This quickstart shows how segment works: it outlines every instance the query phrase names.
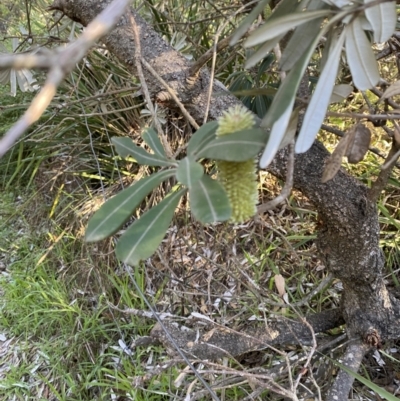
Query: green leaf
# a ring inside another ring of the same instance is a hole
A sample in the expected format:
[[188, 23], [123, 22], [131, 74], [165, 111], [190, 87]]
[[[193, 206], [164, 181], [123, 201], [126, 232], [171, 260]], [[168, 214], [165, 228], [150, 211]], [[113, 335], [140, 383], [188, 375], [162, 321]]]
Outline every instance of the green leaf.
[[259, 164], [261, 168], [266, 168], [271, 162], [275, 156], [276, 152], [277, 152], [286, 132], [291, 116], [295, 98], [294, 97], [287, 107], [287, 108], [277, 121], [273, 124], [267, 145], [261, 157]]
[[260, 126], [267, 128], [272, 126], [288, 109], [292, 109], [295, 97], [309, 60], [322, 33], [322, 30], [315, 38], [313, 43], [311, 43], [308, 49], [303, 56], [288, 74], [279, 88], [277, 93], [274, 98], [273, 102], [263, 120]]
[[164, 237], [174, 215], [175, 210], [178, 205], [180, 199], [186, 191], [186, 189], [182, 189], [169, 195], [158, 204], [145, 213], [129, 227], [119, 240], [116, 247], [116, 255], [122, 261], [133, 266], [137, 265], [140, 261], [149, 257], [154, 253]]
[[197, 183], [197, 185], [189, 189], [190, 203], [192, 213], [197, 220], [204, 224], [220, 221], [225, 221], [229, 219], [231, 215], [231, 208], [229, 200], [226, 193], [221, 184], [217, 181], [212, 179], [206, 175], [204, 175]]
[[111, 140], [115, 146], [118, 153], [121, 157], [133, 156], [137, 163], [142, 165], [155, 166], [176, 166], [176, 162], [155, 154], [150, 154], [144, 149], [138, 146], [129, 138], [117, 137], [113, 137]]
[[276, 45], [284, 36], [285, 35], [280, 35], [264, 43], [247, 59], [245, 64], [245, 68], [248, 69], [252, 67], [265, 57], [273, 50]]
[[311, 44], [315, 37], [318, 33], [320, 29], [323, 18], [319, 18], [309, 24], [307, 24], [297, 27], [292, 36], [288, 44], [283, 53], [279, 64], [281, 70], [286, 71], [291, 70]]
[[242, 22], [239, 26], [234, 32], [230, 41], [230, 46], [234, 46], [243, 36], [257, 17], [264, 9], [266, 7], [270, 0], [261, 0], [254, 8]]
[[[390, 39], [395, 30], [397, 21], [396, 4], [395, 0], [390, 2], [381, 3], [371, 7], [367, 7], [365, 10], [365, 14], [372, 27], [374, 34], [374, 38], [375, 42], [380, 43], [384, 42]], [[366, 0], [363, 2], [367, 5], [376, 0]]]
[[258, 153], [265, 144], [267, 140], [267, 133], [263, 130], [259, 128], [253, 128], [218, 137], [209, 143], [199, 152], [198, 157], [229, 161], [235, 161], [239, 162], [248, 160], [257, 155]]
[[165, 150], [155, 130], [151, 128], [147, 128], [145, 132], [144, 132], [142, 136], [144, 140], [147, 144], [157, 155], [162, 157], [162, 158], [166, 159], [166, 155]]
[[[252, 67], [256, 64], [262, 59], [266, 57], [267, 55], [276, 45], [284, 36], [284, 33], [266, 42], [249, 57], [246, 62], [245, 67], [247, 69]], [[281, 0], [275, 8], [273, 12], [267, 20], [266, 23], [268, 23], [280, 17], [282, 17], [296, 10], [298, 3], [292, 0]]]
[[343, 45], [346, 35], [346, 27], [341, 34], [337, 42], [333, 43], [333, 47], [330, 53], [326, 64], [320, 76], [315, 90], [305, 114], [301, 129], [296, 142], [295, 149], [296, 154], [305, 152], [311, 147], [325, 117], [326, 113], [334, 86], [338, 70], [339, 63]]
[[178, 167], [176, 171], [176, 177], [179, 182], [185, 185], [190, 188], [197, 183], [199, 179], [203, 176], [204, 173], [202, 165], [190, 157], [186, 157], [180, 161]]
[[143, 178], [110, 199], [105, 203], [100, 208], [90, 219], [85, 234], [85, 241], [89, 242], [93, 242], [101, 240], [115, 233], [125, 222], [148, 194], [163, 181], [174, 175], [175, 169], [165, 171], [161, 171], [150, 176]]
[[200, 127], [190, 139], [188, 144], [187, 153], [189, 155], [194, 155], [200, 151], [205, 145], [215, 138], [215, 133], [218, 127], [218, 121], [212, 121], [205, 124]]
[[307, 22], [309, 22], [318, 18], [325, 17], [332, 12], [329, 10], [317, 10], [315, 11], [309, 11], [293, 13], [285, 16], [274, 19], [271, 21], [266, 23], [255, 31], [246, 41], [244, 44], [245, 47], [249, 47], [257, 45], [283, 34], [296, 27]]
[[356, 18], [348, 27], [346, 31], [346, 53], [347, 59], [355, 86], [360, 90], [367, 90], [374, 86], [379, 82], [380, 76], [376, 60], [369, 41], [361, 25], [359, 18]]

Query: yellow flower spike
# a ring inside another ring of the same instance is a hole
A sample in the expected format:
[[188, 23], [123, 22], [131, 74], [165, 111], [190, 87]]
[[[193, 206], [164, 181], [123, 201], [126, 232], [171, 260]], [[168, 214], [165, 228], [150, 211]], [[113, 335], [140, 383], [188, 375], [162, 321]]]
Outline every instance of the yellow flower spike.
[[216, 132], [216, 137], [229, 134], [239, 131], [253, 128], [254, 124], [255, 124], [254, 117], [251, 112], [242, 106], [238, 105], [228, 109], [228, 110], [223, 113], [223, 116], [219, 118], [218, 122], [219, 126]]
[[[256, 205], [258, 200], [257, 181], [256, 164], [254, 158], [243, 162], [225, 161], [217, 161], [218, 171], [218, 178], [227, 193], [232, 209], [231, 221], [234, 223], [241, 223], [247, 220], [256, 214]], [[236, 106], [227, 110], [218, 121], [219, 125], [215, 136], [228, 135], [235, 132], [253, 128], [255, 123], [254, 118], [251, 112], [241, 106]]]

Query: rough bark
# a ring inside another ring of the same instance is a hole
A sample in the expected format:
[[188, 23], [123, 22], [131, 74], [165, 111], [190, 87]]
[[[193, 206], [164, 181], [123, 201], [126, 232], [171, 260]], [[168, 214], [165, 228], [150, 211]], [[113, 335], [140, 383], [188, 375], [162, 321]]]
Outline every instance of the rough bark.
[[[293, 344], [312, 345], [313, 341], [310, 325], [315, 333], [325, 332], [344, 323], [340, 309], [335, 309], [306, 317], [310, 327], [303, 322], [287, 320], [269, 322], [268, 327], [263, 324], [248, 324], [245, 329], [236, 330], [223, 326], [211, 325], [211, 328], [200, 328], [190, 329], [173, 322], [164, 321], [163, 323], [178, 345], [188, 356], [198, 359], [216, 359], [228, 356], [234, 357], [250, 351], [265, 349], [272, 346]], [[152, 338], [162, 343], [172, 354], [176, 354], [176, 350], [172, 347], [161, 325], [157, 324], [150, 333]]]
[[[344, 286], [342, 308], [349, 338], [363, 342], [367, 346], [379, 347], [384, 340], [400, 338], [400, 303], [386, 288], [383, 279], [384, 258], [379, 247], [379, 228], [376, 204], [372, 203], [368, 197], [368, 188], [342, 170], [334, 179], [324, 184], [320, 182], [324, 165], [329, 152], [319, 143], [315, 143], [309, 152], [296, 156], [294, 180], [294, 186], [302, 192], [312, 201], [319, 213], [319, 221], [317, 245], [320, 258], [330, 272], [342, 281]], [[197, 77], [189, 77], [190, 63], [161, 39], [159, 35], [133, 10], [131, 10], [140, 29], [142, 56], [174, 90], [181, 101], [199, 124], [203, 121], [209, 83], [209, 72], [203, 68]], [[134, 41], [130, 24], [129, 15], [125, 15], [111, 34], [104, 38], [104, 42], [110, 51], [129, 67], [132, 74], [136, 73], [134, 65]], [[86, 25], [112, 0], [56, 0], [52, 7], [62, 11], [70, 18]], [[228, 93], [226, 97], [217, 96], [212, 98], [209, 119], [216, 119], [227, 108], [240, 102]], [[148, 71], [144, 70], [147, 83], [153, 99], [170, 107], [176, 107], [173, 103], [160, 95], [165, 91]], [[269, 171], [281, 178], [285, 178], [287, 153], [282, 150], [277, 156]], [[299, 322], [291, 327], [297, 341], [308, 341], [309, 337]], [[205, 356], [194, 352], [193, 345], [189, 351], [187, 344], [192, 337], [192, 333], [186, 337], [178, 338], [178, 343], [195, 357]], [[263, 343], [275, 344], [268, 331], [264, 331]], [[231, 349], [224, 347], [224, 341], [213, 344], [231, 354]], [[214, 93], [223, 91], [218, 85], [213, 83]], [[247, 351], [258, 345], [249, 341]], [[208, 336], [209, 341], [214, 336]]]

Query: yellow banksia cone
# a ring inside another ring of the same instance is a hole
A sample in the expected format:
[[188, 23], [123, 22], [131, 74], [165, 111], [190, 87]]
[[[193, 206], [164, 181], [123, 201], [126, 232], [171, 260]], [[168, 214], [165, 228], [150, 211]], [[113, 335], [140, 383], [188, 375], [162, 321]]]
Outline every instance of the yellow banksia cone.
[[[218, 171], [218, 178], [227, 193], [231, 205], [232, 211], [231, 221], [234, 223], [241, 223], [247, 220], [256, 214], [256, 206], [258, 199], [257, 182], [256, 163], [254, 158], [243, 162], [225, 161], [217, 161]], [[254, 118], [250, 111], [241, 106], [236, 106], [228, 109], [218, 121], [219, 125], [215, 136], [228, 135], [238, 131], [253, 128], [255, 123]]]

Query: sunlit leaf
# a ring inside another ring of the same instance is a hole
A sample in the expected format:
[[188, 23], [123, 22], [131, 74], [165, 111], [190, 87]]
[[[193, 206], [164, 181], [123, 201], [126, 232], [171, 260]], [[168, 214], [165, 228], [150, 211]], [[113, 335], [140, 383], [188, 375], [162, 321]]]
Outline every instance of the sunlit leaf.
[[132, 156], [136, 160], [138, 164], [152, 166], [175, 166], [176, 162], [156, 154], [150, 154], [144, 149], [136, 145], [130, 138], [122, 137], [113, 137], [111, 140], [113, 144], [114, 144], [119, 155], [122, 157]]
[[99, 210], [93, 215], [89, 221], [85, 235], [86, 242], [93, 242], [101, 240], [113, 234], [127, 221], [134, 211], [148, 194], [163, 181], [174, 175], [175, 170], [171, 170], [163, 171], [153, 174], [138, 181], [129, 187], [123, 190], [103, 204]]
[[218, 127], [218, 121], [212, 121], [205, 124], [200, 127], [192, 136], [189, 141], [187, 151], [187, 155], [194, 155], [200, 151], [205, 145], [215, 138], [215, 133]]
[[166, 155], [165, 150], [156, 131], [155, 130], [151, 128], [147, 128], [143, 134], [142, 135], [143, 139], [147, 144], [157, 155], [163, 157], [161, 158], [166, 158]]
[[295, 149], [296, 153], [301, 153], [305, 152], [311, 147], [324, 119], [336, 78], [343, 44], [345, 39], [346, 29], [344, 29], [329, 55], [329, 57], [324, 69], [319, 78], [317, 85], [306, 112], [304, 118], [300, 132], [296, 141]]
[[194, 186], [189, 189], [190, 203], [191, 211], [197, 220], [204, 224], [220, 221], [225, 221], [229, 219], [231, 215], [231, 208], [229, 200], [226, 193], [221, 184], [217, 181], [212, 179], [206, 175], [204, 175]]
[[[380, 43], [384, 42], [390, 39], [395, 30], [397, 21], [396, 4], [395, 0], [390, 2], [383, 2], [371, 7], [366, 7], [365, 14], [372, 27], [374, 34], [374, 38], [375, 42]], [[372, 2], [375, 2], [375, 0], [364, 0], [364, 3], [367, 5]]]
[[261, 0], [254, 8], [246, 17], [241, 23], [238, 28], [234, 32], [230, 41], [230, 46], [234, 46], [243, 36], [257, 17], [264, 9], [266, 7], [270, 0]]
[[346, 53], [347, 59], [355, 86], [360, 90], [366, 90], [371, 88], [379, 82], [380, 77], [376, 60], [370, 44], [358, 18], [356, 18], [348, 27], [346, 31]]
[[255, 31], [246, 41], [244, 44], [245, 47], [249, 47], [257, 45], [283, 34], [300, 25], [318, 18], [325, 17], [330, 14], [330, 10], [317, 10], [313, 11], [299, 12], [291, 14], [278, 18], [266, 23]]
[[207, 158], [218, 160], [235, 161], [246, 161], [257, 155], [267, 141], [267, 134], [263, 129], [257, 128], [250, 129], [236, 132], [218, 137], [210, 142], [198, 153], [198, 157]]
[[287, 129], [290, 119], [292, 113], [292, 109], [294, 104], [294, 97], [291, 103], [287, 107], [287, 108], [278, 120], [274, 124], [271, 130], [268, 142], [262, 155], [259, 164], [261, 168], [266, 168], [272, 161], [275, 155], [278, 150]]
[[202, 177], [204, 173], [202, 165], [200, 164], [190, 157], [187, 157], [179, 161], [178, 167], [176, 171], [176, 177], [179, 182], [185, 185], [189, 188], [197, 184], [198, 180]]
[[178, 205], [180, 199], [186, 191], [186, 189], [182, 189], [169, 195], [158, 204], [145, 213], [129, 227], [119, 240], [116, 247], [116, 255], [122, 261], [133, 266], [137, 265], [140, 261], [149, 257], [154, 253], [164, 237], [174, 215], [175, 210]]

